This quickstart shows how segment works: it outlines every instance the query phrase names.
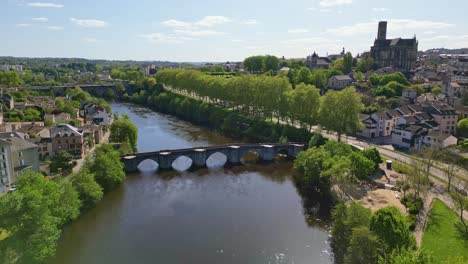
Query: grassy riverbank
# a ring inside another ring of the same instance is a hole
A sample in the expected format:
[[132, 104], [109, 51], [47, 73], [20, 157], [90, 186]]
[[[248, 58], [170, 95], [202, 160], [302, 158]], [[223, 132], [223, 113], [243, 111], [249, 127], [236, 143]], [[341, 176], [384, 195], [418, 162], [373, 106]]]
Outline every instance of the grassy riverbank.
[[443, 263], [447, 260], [449, 264], [451, 258], [459, 257], [463, 258], [463, 260], [468, 262], [468, 240], [463, 239], [461, 232], [456, 228], [459, 224], [459, 219], [458, 215], [440, 200], [436, 198], [433, 208], [430, 213], [426, 230], [423, 239], [422, 248], [432, 253], [433, 256], [436, 263]]

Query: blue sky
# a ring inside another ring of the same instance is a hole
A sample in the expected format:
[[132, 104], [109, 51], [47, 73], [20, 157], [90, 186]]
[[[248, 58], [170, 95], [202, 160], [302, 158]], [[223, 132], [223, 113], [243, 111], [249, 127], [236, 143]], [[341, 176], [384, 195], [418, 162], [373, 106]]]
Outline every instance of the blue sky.
[[369, 50], [377, 33], [377, 21], [388, 20], [388, 37], [412, 37], [417, 34], [420, 50], [436, 47], [456, 48], [468, 47], [468, 20], [466, 16], [468, 0], [447, 0], [443, 1], [425, 0], [293, 0], [286, 1], [268, 0], [165, 0], [52, 0], [0, 0], [0, 33], [2, 40], [0, 47], [0, 56], [59, 57], [77, 57], [103, 59], [159, 60], [182, 61], [233, 61], [257, 54], [269, 54], [288, 57], [303, 57], [316, 51], [321, 55], [339, 53], [343, 46], [354, 54]]

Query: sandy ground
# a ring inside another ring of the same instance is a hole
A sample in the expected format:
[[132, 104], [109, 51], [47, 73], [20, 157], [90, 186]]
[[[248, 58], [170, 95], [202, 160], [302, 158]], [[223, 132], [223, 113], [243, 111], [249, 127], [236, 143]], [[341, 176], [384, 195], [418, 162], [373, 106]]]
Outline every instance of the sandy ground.
[[371, 190], [367, 192], [367, 195], [358, 200], [361, 204], [368, 208], [369, 208], [373, 211], [377, 211], [377, 210], [387, 206], [394, 206], [398, 208], [401, 212], [406, 214], [406, 209], [397, 197], [401, 197], [403, 195], [400, 193], [395, 191], [383, 189], [377, 189], [375, 190]]

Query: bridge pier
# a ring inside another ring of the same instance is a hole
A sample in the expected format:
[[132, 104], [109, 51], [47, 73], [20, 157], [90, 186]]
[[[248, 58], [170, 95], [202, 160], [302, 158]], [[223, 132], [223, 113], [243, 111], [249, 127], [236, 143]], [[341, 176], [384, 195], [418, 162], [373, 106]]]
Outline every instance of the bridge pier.
[[206, 149], [195, 149], [195, 153], [194, 153], [189, 157], [191, 158], [193, 163], [192, 166], [200, 167], [204, 167], [206, 166], [207, 154]]
[[260, 150], [259, 151], [261, 156], [264, 162], [265, 161], [273, 161], [275, 153], [274, 152], [274, 147], [271, 145], [262, 145], [262, 149]]
[[158, 164], [160, 169], [164, 170], [168, 170], [172, 169], [172, 164], [173, 160], [171, 156], [171, 152], [160, 152], [159, 155], [159, 160]]
[[230, 149], [227, 156], [227, 163], [234, 165], [242, 163], [241, 162], [240, 152], [240, 148], [239, 146], [231, 145], [233, 146], [229, 146], [229, 150]]

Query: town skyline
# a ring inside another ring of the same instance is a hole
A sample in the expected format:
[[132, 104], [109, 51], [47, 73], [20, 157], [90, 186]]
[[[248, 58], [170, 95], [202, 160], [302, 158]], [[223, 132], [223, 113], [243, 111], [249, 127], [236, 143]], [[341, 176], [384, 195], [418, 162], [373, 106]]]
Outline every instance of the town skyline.
[[[0, 32], [9, 39], [0, 49], [0, 56], [31, 57], [53, 57], [116, 60], [199, 62], [239, 61], [253, 54], [269, 54], [291, 58], [302, 58], [314, 52], [321, 55], [340, 53], [343, 47], [355, 55], [369, 50], [377, 34], [377, 22], [383, 20], [388, 21], [388, 38], [400, 37], [411, 38], [416, 35], [419, 42], [419, 51], [434, 48], [468, 48], [468, 23], [462, 19], [463, 6], [468, 7], [468, 3], [461, 1], [450, 1], [451, 5], [438, 6], [425, 2], [424, 12], [413, 12], [421, 9], [420, 4], [401, 1], [382, 1], [348, 0], [294, 1], [287, 5], [272, 5], [263, 0], [252, 3], [241, 1], [234, 6], [208, 1], [201, 3], [188, 3], [176, 1], [162, 5], [145, 0], [133, 5], [125, 1], [75, 2], [65, 0], [61, 1], [45, 2], [18, 0], [9, 0], [0, 4], [0, 8], [8, 11], [0, 20], [5, 25]], [[113, 12], [104, 11], [110, 6]], [[454, 10], [451, 6], [459, 6]]]

